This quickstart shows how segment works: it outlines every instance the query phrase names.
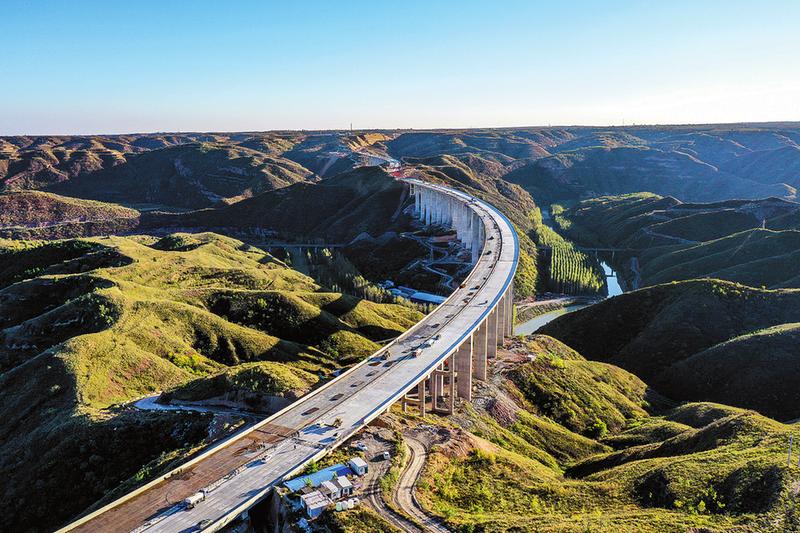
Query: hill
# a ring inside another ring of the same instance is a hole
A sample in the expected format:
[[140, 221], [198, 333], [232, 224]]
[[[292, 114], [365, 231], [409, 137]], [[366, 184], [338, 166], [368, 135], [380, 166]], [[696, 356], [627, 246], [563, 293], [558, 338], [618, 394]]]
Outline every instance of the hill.
[[14, 192], [0, 193], [0, 238], [28, 238], [35, 236], [42, 238], [57, 238], [63, 236], [74, 236], [121, 232], [136, 227], [139, 221], [139, 211], [122, 207], [117, 205], [60, 196], [53, 194], [35, 191], [20, 191]]
[[647, 284], [706, 277], [723, 279], [770, 288], [799, 287], [800, 275], [800, 204], [774, 198], [748, 201], [736, 200], [705, 204], [687, 204], [673, 198], [644, 193], [620, 196], [602, 197], [584, 201], [558, 215], [557, 220], [568, 235], [582, 243], [622, 249], [613, 259], [631, 283], [638, 273], [640, 283]]
[[226, 207], [169, 215], [156, 214], [147, 219], [143, 219], [143, 225], [157, 227], [247, 228], [258, 228], [283, 236], [294, 242], [316, 239], [336, 243], [346, 243], [362, 233], [378, 236], [392, 229], [392, 217], [405, 200], [403, 187], [379, 167], [362, 167], [316, 183], [300, 183], [274, 191], [261, 194]]
[[183, 144], [127, 156], [127, 163], [88, 173], [84, 173], [72, 179], [50, 186], [51, 191], [76, 197], [133, 204], [153, 204], [187, 208], [197, 208], [232, 202], [239, 199], [308, 179], [312, 172], [290, 160], [235, 145], [207, 142]]
[[[636, 377], [613, 365], [590, 361], [553, 338], [537, 335], [510, 344], [514, 356], [501, 349], [490, 386], [480, 388], [473, 408], [447, 418], [406, 416], [397, 426], [409, 425], [407, 432], [430, 446], [427, 464], [416, 490], [421, 505], [459, 531], [554, 531], [649, 532], [699, 530], [793, 530], [799, 516], [788, 506], [797, 474], [786, 465], [786, 440], [798, 430], [747, 410], [711, 403], [691, 403], [672, 407]], [[658, 400], [654, 405], [646, 401], [646, 395]]]
[[796, 191], [794, 187], [776, 180], [765, 183], [747, 179], [722, 171], [694, 156], [677, 150], [667, 151], [647, 146], [634, 146], [600, 147], [586, 147], [575, 151], [563, 152], [531, 163], [508, 173], [504, 178], [511, 182], [520, 184], [532, 193], [535, 197], [550, 201], [557, 201], [573, 198], [586, 198], [609, 194], [622, 194], [640, 191], [650, 191], [658, 194], [674, 196], [687, 201], [713, 201], [732, 198], [758, 198], [770, 196], [795, 197]]
[[476, 158], [492, 163], [494, 176], [522, 186], [542, 203], [646, 190], [688, 201], [713, 201], [732, 198], [795, 197], [800, 129], [795, 123], [680, 126], [640, 126], [621, 128], [563, 127], [408, 131], [184, 133], [135, 134], [104, 136], [0, 137], [0, 190], [47, 189], [61, 194], [116, 202], [153, 204], [170, 208], [198, 208], [236, 200], [299, 181], [324, 179], [352, 169], [369, 153], [388, 154], [397, 159], [441, 157]]
[[764, 290], [717, 280], [694, 280], [655, 286], [624, 294], [558, 318], [543, 328], [542, 333], [555, 337], [589, 358], [617, 365], [637, 375], [665, 395], [676, 400], [725, 402], [740, 407], [751, 408], [782, 421], [800, 417], [797, 377], [792, 370], [800, 359], [796, 342], [796, 323], [800, 321], [800, 290]]
[[341, 136], [334, 133], [266, 132], [262, 133], [210, 133], [136, 134], [105, 136], [80, 136], [8, 137], [0, 138], [0, 190], [47, 190], [68, 196], [170, 209], [198, 208], [227, 203], [300, 181], [321, 179], [352, 168], [356, 158], [351, 158], [351, 149]]
[[158, 240], [148, 237], [113, 237], [60, 241], [2, 241], [0, 252], [0, 474], [4, 478], [0, 529], [52, 529], [124, 483], [130, 489], [220, 435], [220, 429], [236, 421], [216, 424], [208, 415], [142, 412], [127, 406], [127, 402], [144, 395], [175, 388], [175, 397], [199, 399], [221, 396], [244, 401], [255, 398], [264, 407], [275, 409], [290, 397], [304, 393], [323, 376], [376, 350], [378, 341], [398, 334], [421, 318], [412, 308], [389, 304], [376, 304], [337, 293], [325, 292], [310, 279], [258, 249], [216, 234], [177, 234]]

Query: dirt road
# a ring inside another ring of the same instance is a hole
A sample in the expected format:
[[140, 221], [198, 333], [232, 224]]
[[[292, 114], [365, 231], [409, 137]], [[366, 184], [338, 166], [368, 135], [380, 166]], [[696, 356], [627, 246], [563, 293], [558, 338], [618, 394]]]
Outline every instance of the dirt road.
[[427, 451], [423, 443], [408, 435], [404, 435], [404, 439], [409, 449], [410, 459], [397, 484], [394, 495], [395, 503], [418, 522], [423, 525], [426, 531], [433, 531], [439, 533], [449, 533], [450, 530], [445, 527], [438, 518], [429, 515], [419, 503], [416, 497], [416, 484], [427, 459]]

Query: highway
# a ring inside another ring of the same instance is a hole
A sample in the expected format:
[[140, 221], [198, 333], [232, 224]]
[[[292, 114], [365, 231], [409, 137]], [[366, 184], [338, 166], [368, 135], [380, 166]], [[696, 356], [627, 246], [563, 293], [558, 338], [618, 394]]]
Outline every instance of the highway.
[[[473, 269], [464, 284], [420, 322], [371, 357], [267, 419], [218, 444], [181, 467], [62, 529], [77, 532], [120, 531], [177, 532], [191, 530], [202, 521], [206, 531], [216, 531], [259, 501], [288, 475], [298, 472], [306, 464], [323, 456], [388, 409], [451, 355], [481, 326], [511, 285], [518, 261], [518, 242], [510, 222], [492, 206], [454, 190], [413, 180], [404, 181], [456, 200], [459, 206], [466, 205], [479, 217], [484, 229], [485, 238]], [[201, 489], [208, 490], [207, 499], [192, 509], [186, 509], [181, 501]], [[423, 341], [436, 338], [435, 342], [415, 358], [412, 353]]]

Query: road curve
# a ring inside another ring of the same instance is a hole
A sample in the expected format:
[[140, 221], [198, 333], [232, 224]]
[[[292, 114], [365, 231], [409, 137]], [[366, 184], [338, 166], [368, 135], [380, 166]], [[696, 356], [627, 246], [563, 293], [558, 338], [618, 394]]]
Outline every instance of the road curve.
[[[366, 360], [272, 416], [211, 447], [178, 468], [65, 527], [61, 531], [95, 532], [99, 531], [174, 532], [190, 530], [202, 522], [206, 532], [219, 530], [262, 499], [282, 480], [298, 472], [308, 463], [321, 458], [388, 409], [458, 349], [484, 322], [510, 288], [518, 261], [519, 247], [515, 231], [507, 218], [494, 207], [459, 191], [415, 180], [405, 180], [414, 186], [448, 196], [470, 210], [483, 227], [484, 239], [473, 269], [464, 284], [420, 322]], [[185, 507], [182, 500], [202, 489], [207, 491], [205, 501], [191, 509]], [[425, 341], [436, 338], [436, 342], [416, 358], [411, 353]]]
[[372, 478], [370, 483], [365, 489], [364, 494], [369, 505], [397, 529], [406, 533], [422, 533], [422, 529], [418, 527], [410, 520], [406, 517], [398, 513], [388, 506], [384, 500], [380, 484], [381, 478], [388, 473], [388, 466]]
[[418, 522], [423, 525], [426, 531], [433, 531], [437, 533], [450, 533], [449, 529], [444, 526], [439, 519], [427, 513], [416, 498], [416, 486], [427, 459], [427, 451], [423, 443], [405, 434], [404, 439], [409, 448], [410, 459], [399, 479], [393, 496], [395, 503]]

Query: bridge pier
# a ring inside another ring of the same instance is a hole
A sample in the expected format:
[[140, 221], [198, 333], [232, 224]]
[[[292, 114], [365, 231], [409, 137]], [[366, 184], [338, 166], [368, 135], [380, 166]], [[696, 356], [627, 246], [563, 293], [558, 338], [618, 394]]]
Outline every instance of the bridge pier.
[[[453, 414], [455, 401], [456, 388], [455, 384], [456, 380], [455, 367], [455, 353], [446, 360], [431, 374], [430, 383], [432, 400], [431, 407], [431, 411], [449, 414]], [[440, 399], [444, 401], [442, 405]]]
[[487, 326], [487, 350], [486, 355], [487, 359], [495, 359], [497, 355], [498, 339], [502, 344], [502, 334], [498, 336], [498, 309], [496, 308], [490, 312], [485, 321]]
[[455, 354], [455, 358], [457, 377], [457, 392], [459, 397], [467, 401], [471, 401], [472, 397], [472, 391], [473, 363], [472, 357], [473, 347], [473, 336], [469, 336], [459, 347]]
[[488, 321], [484, 320], [478, 327], [473, 335], [473, 351], [472, 355], [473, 365], [473, 370], [472, 377], [485, 382], [487, 375], [487, 343]]

